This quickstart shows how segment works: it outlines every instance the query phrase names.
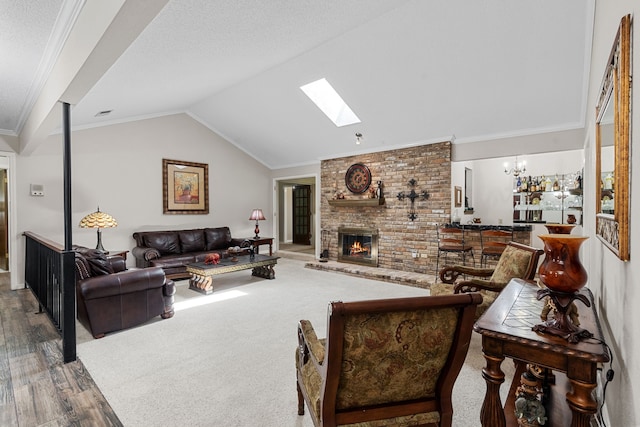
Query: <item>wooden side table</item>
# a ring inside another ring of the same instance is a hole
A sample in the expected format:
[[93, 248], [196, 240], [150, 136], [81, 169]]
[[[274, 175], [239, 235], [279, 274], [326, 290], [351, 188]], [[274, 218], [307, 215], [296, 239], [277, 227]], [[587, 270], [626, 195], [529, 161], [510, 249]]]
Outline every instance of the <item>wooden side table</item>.
[[115, 251], [110, 251], [106, 253], [107, 257], [117, 256], [121, 256], [124, 260], [126, 263], [127, 257], [127, 253], [130, 251], [126, 250], [113, 250]]
[[513, 394], [520, 379], [516, 372], [510, 394], [503, 409], [498, 391], [506, 378], [500, 367], [505, 357], [513, 358], [518, 368], [517, 372], [522, 372], [524, 364], [528, 363], [553, 370], [556, 380], [550, 391], [545, 407], [548, 420], [544, 427], [570, 426], [575, 427], [589, 427], [591, 418], [597, 412], [597, 403], [591, 395], [597, 384], [597, 365], [609, 361], [609, 356], [604, 345], [599, 321], [594, 307], [593, 296], [586, 287], [579, 291], [589, 299], [591, 308], [576, 300], [579, 314], [580, 326], [593, 333], [594, 337], [575, 344], [569, 343], [560, 337], [533, 332], [531, 327], [541, 322], [540, 315], [545, 303], [536, 299], [538, 287], [534, 284], [520, 279], [513, 279], [474, 326], [474, 330], [482, 335], [482, 344], [486, 365], [482, 374], [487, 384], [487, 388], [480, 416], [483, 427], [495, 427], [518, 426], [513, 407], [515, 399]]
[[262, 245], [269, 245], [269, 256], [272, 256], [273, 252], [272, 253], [273, 238], [269, 237], [261, 237], [257, 238], [251, 238], [247, 239], [250, 240], [253, 244], [256, 250], [256, 254], [260, 253], [259, 252], [259, 246]]

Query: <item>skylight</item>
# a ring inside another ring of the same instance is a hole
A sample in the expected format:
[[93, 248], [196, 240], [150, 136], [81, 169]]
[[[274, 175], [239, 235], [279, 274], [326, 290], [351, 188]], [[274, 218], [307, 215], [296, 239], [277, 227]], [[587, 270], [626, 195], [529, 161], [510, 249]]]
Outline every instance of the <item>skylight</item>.
[[361, 122], [360, 120], [325, 78], [321, 79], [300, 87], [301, 89], [336, 126], [339, 127]]

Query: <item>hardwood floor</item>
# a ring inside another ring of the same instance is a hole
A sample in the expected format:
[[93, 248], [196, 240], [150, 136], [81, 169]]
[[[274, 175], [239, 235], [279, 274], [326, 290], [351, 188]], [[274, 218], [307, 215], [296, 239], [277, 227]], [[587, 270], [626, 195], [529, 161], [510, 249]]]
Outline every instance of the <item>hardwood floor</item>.
[[62, 362], [61, 338], [45, 313], [38, 313], [38, 303], [29, 289], [10, 290], [9, 281], [9, 273], [0, 273], [0, 426], [123, 426], [80, 360], [66, 364]]

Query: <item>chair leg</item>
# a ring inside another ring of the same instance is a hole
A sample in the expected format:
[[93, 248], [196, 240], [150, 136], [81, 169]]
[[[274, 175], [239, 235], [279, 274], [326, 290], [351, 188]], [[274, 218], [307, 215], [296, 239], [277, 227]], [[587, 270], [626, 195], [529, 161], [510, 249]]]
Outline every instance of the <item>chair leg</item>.
[[304, 398], [300, 388], [300, 386], [298, 382], [296, 382], [297, 387], [298, 399], [298, 415], [304, 415], [305, 411], [304, 410]]

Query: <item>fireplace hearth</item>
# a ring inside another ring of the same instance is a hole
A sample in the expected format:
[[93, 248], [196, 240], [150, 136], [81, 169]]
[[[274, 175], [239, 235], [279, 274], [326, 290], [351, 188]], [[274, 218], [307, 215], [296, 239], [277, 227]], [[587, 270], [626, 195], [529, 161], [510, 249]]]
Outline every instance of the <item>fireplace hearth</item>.
[[338, 229], [338, 261], [377, 267], [378, 265], [378, 232], [376, 229], [364, 228], [341, 228]]

